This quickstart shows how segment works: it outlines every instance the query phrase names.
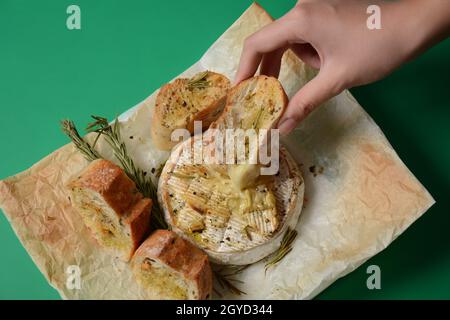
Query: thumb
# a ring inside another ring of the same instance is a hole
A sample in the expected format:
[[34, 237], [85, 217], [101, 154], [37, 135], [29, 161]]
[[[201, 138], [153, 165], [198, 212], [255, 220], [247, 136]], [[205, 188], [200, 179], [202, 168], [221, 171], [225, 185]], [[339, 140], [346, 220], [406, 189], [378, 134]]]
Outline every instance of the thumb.
[[342, 90], [339, 84], [340, 82], [336, 76], [333, 73], [321, 70], [317, 76], [311, 80], [300, 89], [290, 101], [286, 110], [279, 122], [278, 127], [282, 135], [286, 135], [293, 131], [298, 124], [304, 119], [318, 106], [322, 103], [340, 93]]

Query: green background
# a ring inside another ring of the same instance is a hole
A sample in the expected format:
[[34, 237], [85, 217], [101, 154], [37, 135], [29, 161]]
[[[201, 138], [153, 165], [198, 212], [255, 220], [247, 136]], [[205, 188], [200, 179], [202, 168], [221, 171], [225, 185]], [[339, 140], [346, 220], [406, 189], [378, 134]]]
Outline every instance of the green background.
[[[203, 53], [250, 4], [251, 0], [127, 1], [100, 0], [92, 1], [48, 1], [0, 0], [0, 135], [1, 139], [0, 178], [5, 178], [25, 169], [67, 142], [59, 130], [58, 120], [68, 117], [84, 125], [90, 114], [99, 114], [112, 118], [139, 102], [160, 86], [196, 62]], [[388, 248], [351, 274], [336, 282], [317, 298], [324, 299], [363, 299], [450, 298], [450, 202], [449, 198], [450, 182], [450, 43], [448, 39], [413, 62], [406, 65], [385, 80], [351, 91], [380, 126], [402, 159], [437, 200], [434, 206]], [[0, 214], [0, 299], [59, 299], [57, 292], [48, 285], [19, 242], [4, 216]], [[82, 13], [82, 31], [69, 31], [66, 27], [66, 9], [69, 4], [80, 5]], [[380, 265], [382, 272], [382, 290], [369, 291], [366, 287], [366, 267], [371, 264]], [[261, 4], [275, 17], [279, 17], [292, 7], [296, 1], [262, 0]]]

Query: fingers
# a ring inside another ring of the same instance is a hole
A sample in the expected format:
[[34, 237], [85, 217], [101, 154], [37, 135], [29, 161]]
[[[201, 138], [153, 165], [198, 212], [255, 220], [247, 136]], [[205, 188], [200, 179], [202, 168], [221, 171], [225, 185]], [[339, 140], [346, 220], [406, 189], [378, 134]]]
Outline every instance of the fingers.
[[304, 44], [295, 44], [291, 45], [291, 50], [304, 62], [310, 66], [316, 69], [320, 69], [321, 64], [321, 60], [320, 56], [316, 50], [311, 44], [306, 43]]
[[[290, 40], [294, 40], [294, 35], [289, 27], [289, 23], [282, 18], [263, 28], [246, 39], [242, 53], [240, 63], [237, 74], [236, 73], [235, 83], [238, 83], [254, 75], [263, 58], [264, 55], [273, 52], [274, 57], [269, 55], [269, 61], [277, 58], [280, 53], [280, 49], [288, 46]], [[269, 72], [277, 71], [277, 66], [275, 66], [270, 68]], [[269, 68], [267, 63], [265, 68]]]
[[339, 78], [331, 72], [321, 71], [319, 74], [298, 91], [295, 96], [291, 99], [285, 112], [279, 123], [278, 127], [282, 135], [286, 135], [293, 131], [297, 125], [311, 113], [317, 106], [336, 95], [342, 91], [340, 84]]
[[272, 52], [265, 54], [262, 59], [260, 73], [261, 74], [269, 76], [278, 78], [280, 72], [281, 62], [283, 55], [286, 50], [286, 47], [283, 47]]

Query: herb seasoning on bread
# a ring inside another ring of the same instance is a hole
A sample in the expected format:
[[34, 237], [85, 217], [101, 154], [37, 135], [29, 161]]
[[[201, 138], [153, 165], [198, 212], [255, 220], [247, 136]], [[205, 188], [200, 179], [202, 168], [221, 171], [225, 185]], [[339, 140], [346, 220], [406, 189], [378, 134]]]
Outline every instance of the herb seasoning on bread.
[[211, 298], [212, 286], [212, 274], [207, 255], [188, 241], [181, 238], [171, 231], [167, 230], [157, 230], [142, 244], [136, 252], [132, 260], [132, 266], [133, 272], [137, 280], [148, 292], [149, 298], [154, 299], [200, 300]]
[[135, 184], [120, 167], [107, 160], [100, 159], [93, 161], [73, 180], [68, 185], [71, 194], [70, 198], [73, 205], [80, 214], [84, 222], [100, 245], [113, 251], [125, 261], [129, 261], [137, 248], [149, 232], [152, 200], [144, 197], [137, 189]]
[[172, 133], [175, 129], [187, 129], [192, 134], [194, 130], [194, 121], [202, 121], [202, 129], [207, 129], [213, 121], [219, 117], [224, 108], [227, 94], [230, 87], [230, 81], [223, 75], [210, 71], [206, 71], [195, 75], [192, 79], [180, 78], [175, 80], [171, 83], [164, 85], [160, 90], [157, 96], [155, 106], [153, 110], [152, 126], [151, 127], [152, 141], [157, 148], [163, 150], [170, 150], [179, 141], [172, 141], [171, 137]]

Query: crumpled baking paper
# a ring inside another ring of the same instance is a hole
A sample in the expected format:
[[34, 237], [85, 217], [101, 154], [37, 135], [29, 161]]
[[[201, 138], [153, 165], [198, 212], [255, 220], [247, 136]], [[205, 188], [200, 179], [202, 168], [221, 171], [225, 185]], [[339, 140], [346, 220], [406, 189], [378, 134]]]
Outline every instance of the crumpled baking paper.
[[[433, 198], [401, 161], [379, 128], [347, 90], [328, 102], [308, 117], [294, 133], [283, 141], [301, 167], [305, 181], [305, 205], [297, 227], [298, 235], [291, 253], [284, 258], [280, 264], [265, 273], [263, 261], [253, 265], [237, 277], [244, 282], [239, 288], [248, 294], [239, 296], [225, 293], [223, 298], [264, 299], [310, 299], [337, 279], [347, 274], [385, 248], [434, 203]], [[77, 212], [72, 208], [64, 184], [75, 174], [88, 164], [70, 143], [51, 154], [24, 172], [0, 182], [0, 205], [19, 239], [48, 281], [66, 299], [139, 299], [147, 297], [132, 277], [129, 265], [115, 258], [96, 244]], [[198, 62], [181, 75], [189, 76], [206, 69], [217, 71], [233, 78], [237, 68], [244, 38], [271, 22], [270, 16], [258, 5], [254, 4], [218, 39]], [[135, 136], [133, 140], [125, 139], [130, 153], [144, 170], [156, 168], [167, 159], [169, 154], [153, 148], [150, 135], [151, 111], [157, 93], [153, 93], [149, 98], [121, 116], [123, 137]], [[289, 51], [284, 57], [280, 79], [290, 97], [315, 74]], [[81, 275], [80, 288], [73, 280], [70, 266], [78, 267]], [[100, 152], [112, 159], [111, 154], [104, 142], [100, 142]]]

